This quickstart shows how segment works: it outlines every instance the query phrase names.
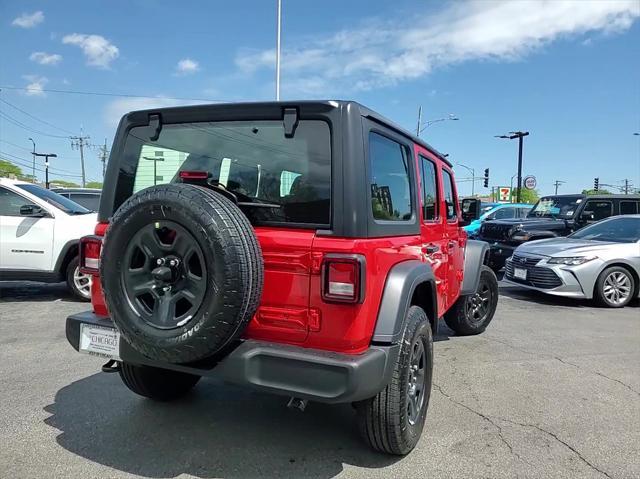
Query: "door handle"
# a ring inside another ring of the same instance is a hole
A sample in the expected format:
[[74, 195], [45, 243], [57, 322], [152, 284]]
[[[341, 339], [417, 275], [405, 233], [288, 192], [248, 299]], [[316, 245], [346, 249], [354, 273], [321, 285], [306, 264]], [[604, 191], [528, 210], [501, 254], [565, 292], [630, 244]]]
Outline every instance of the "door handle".
[[451, 249], [456, 248], [454, 247], [458, 244], [454, 241], [449, 241], [448, 244], [448, 248]]
[[431, 244], [433, 245], [428, 245], [422, 248], [423, 252], [427, 254], [433, 254], [439, 251], [440, 249], [438, 245], [435, 245]]

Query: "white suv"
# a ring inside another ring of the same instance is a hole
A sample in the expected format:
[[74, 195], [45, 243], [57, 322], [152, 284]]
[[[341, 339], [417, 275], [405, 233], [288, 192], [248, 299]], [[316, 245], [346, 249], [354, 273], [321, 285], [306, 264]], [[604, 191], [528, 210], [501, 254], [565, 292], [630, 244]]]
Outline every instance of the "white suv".
[[91, 277], [80, 273], [78, 266], [78, 241], [80, 237], [92, 234], [97, 222], [96, 214], [66, 198], [35, 184], [0, 178], [0, 281], [17, 280], [52, 282], [66, 281], [72, 293], [79, 299], [90, 300]]

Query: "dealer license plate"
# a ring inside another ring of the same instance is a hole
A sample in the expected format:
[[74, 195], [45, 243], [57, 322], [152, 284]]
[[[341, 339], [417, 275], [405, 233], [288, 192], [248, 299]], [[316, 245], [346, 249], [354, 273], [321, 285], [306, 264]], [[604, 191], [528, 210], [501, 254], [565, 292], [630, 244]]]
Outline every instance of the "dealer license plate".
[[80, 338], [79, 351], [83, 353], [106, 358], [120, 360], [119, 354], [120, 334], [116, 329], [112, 328], [82, 323], [80, 331]]
[[514, 268], [514, 274], [513, 272], [514, 277], [518, 279], [525, 280], [527, 279], [527, 271], [526, 269], [518, 268]]

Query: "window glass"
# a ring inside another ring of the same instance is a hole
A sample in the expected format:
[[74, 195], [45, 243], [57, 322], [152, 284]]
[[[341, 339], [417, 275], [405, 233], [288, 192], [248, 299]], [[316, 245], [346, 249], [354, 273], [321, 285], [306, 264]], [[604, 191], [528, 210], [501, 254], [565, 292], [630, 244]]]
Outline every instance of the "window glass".
[[446, 215], [448, 220], [452, 220], [456, 218], [457, 214], [455, 198], [453, 184], [453, 179], [450, 173], [443, 169], [443, 178], [444, 196], [446, 211]]
[[422, 192], [421, 192], [423, 208], [423, 219], [426, 221], [435, 220], [438, 215], [438, 200], [436, 174], [436, 168], [434, 163], [430, 160], [421, 156], [420, 155], [421, 163]]
[[496, 211], [495, 214], [494, 219], [509, 219], [514, 218], [514, 210], [516, 209], [509, 207], [504, 207], [506, 208], [501, 208]]
[[568, 236], [571, 238], [596, 241], [613, 242], [635, 242], [640, 240], [640, 218], [628, 217], [617, 217], [587, 226]]
[[621, 215], [630, 214], [637, 214], [639, 211], [640, 202], [636, 201], [621, 201], [620, 204], [620, 213]]
[[20, 216], [20, 207], [25, 205], [30, 204], [29, 200], [7, 189], [0, 187], [0, 216]]
[[532, 208], [519, 208], [518, 211], [518, 218], [525, 218], [528, 214], [531, 209]]
[[412, 207], [408, 168], [408, 158], [406, 150], [402, 145], [381, 135], [372, 132], [369, 136], [369, 144], [371, 172], [371, 183], [372, 209], [374, 218], [379, 220], [406, 221], [412, 218]]
[[31, 194], [63, 211], [68, 214], [73, 215], [79, 215], [91, 213], [91, 211], [63, 196], [59, 194], [35, 184], [18, 184], [17, 186], [21, 189], [26, 191]]
[[100, 195], [92, 194], [72, 193], [69, 197], [71, 200], [92, 211], [98, 211], [99, 204], [100, 200]]
[[149, 140], [148, 127], [137, 127], [132, 129], [127, 139], [125, 156], [127, 161], [135, 165], [135, 174], [130, 176], [123, 172], [118, 180], [116, 208], [131, 194], [156, 184], [179, 182], [179, 171], [206, 171], [209, 176], [209, 183], [221, 186], [236, 196], [241, 207], [253, 224], [296, 223], [330, 225], [331, 149], [329, 124], [319, 120], [300, 120], [292, 138], [286, 137], [282, 120], [250, 121], [205, 122], [170, 124], [164, 125], [156, 141]]
[[613, 206], [611, 201], [587, 201], [583, 212], [591, 215], [590, 220], [594, 221], [598, 221], [602, 219], [606, 218], [612, 215], [612, 210]]

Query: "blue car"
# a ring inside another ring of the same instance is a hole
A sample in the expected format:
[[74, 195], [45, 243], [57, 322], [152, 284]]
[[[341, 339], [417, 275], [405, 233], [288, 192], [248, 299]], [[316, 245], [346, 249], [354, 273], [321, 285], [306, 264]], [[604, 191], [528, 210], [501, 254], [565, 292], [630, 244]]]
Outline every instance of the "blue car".
[[506, 203], [508, 204], [498, 204], [489, 209], [484, 211], [479, 218], [473, 221], [464, 228], [470, 238], [475, 237], [478, 233], [481, 226], [484, 221], [499, 219], [525, 218], [533, 206], [530, 204]]

